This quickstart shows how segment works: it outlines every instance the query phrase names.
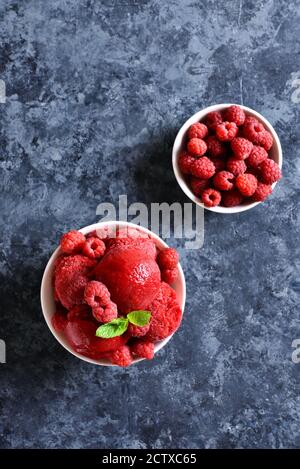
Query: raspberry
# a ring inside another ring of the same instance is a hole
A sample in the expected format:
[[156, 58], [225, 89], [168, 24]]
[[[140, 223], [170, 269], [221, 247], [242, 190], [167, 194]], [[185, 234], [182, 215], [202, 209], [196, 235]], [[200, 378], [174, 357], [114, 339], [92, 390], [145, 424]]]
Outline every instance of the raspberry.
[[200, 158], [195, 160], [192, 167], [192, 175], [201, 179], [208, 179], [214, 175], [215, 171], [215, 167], [211, 160], [206, 157], [202, 157]]
[[215, 167], [216, 172], [218, 172], [224, 170], [225, 170], [226, 165], [226, 161], [224, 159], [216, 158], [210, 158], [213, 163]]
[[109, 356], [111, 363], [122, 367], [126, 367], [132, 364], [133, 359], [132, 356], [131, 352], [128, 346], [124, 345], [115, 351], [110, 353]]
[[199, 139], [203, 139], [207, 136], [208, 132], [208, 129], [206, 125], [200, 122], [199, 122], [190, 126], [189, 130], [188, 131], [188, 135], [189, 139], [197, 138]]
[[72, 254], [80, 251], [86, 240], [84, 235], [81, 232], [74, 230], [68, 232], [63, 235], [60, 241], [60, 245], [62, 252], [66, 253], [67, 254]]
[[179, 261], [179, 256], [175, 248], [165, 248], [158, 253], [157, 260], [158, 264], [161, 269], [171, 269], [176, 268]]
[[236, 186], [241, 193], [243, 195], [247, 197], [252, 196], [256, 190], [257, 186], [257, 179], [254, 175], [247, 173], [245, 173], [238, 176], [237, 175], [236, 182]]
[[246, 171], [247, 167], [244, 161], [244, 160], [237, 159], [233, 157], [232, 157], [227, 160], [227, 167], [228, 171], [232, 173], [234, 176], [238, 176], [238, 175], [243, 173]]
[[174, 269], [166, 269], [162, 270], [161, 275], [163, 281], [171, 285], [177, 278], [178, 276], [178, 269], [176, 268], [172, 268]]
[[244, 197], [243, 196], [237, 189], [233, 189], [231, 190], [223, 193], [222, 198], [222, 204], [226, 207], [231, 207], [239, 205], [243, 200]]
[[204, 190], [209, 187], [209, 180], [207, 179], [201, 179], [194, 177], [192, 177], [190, 183], [191, 188], [194, 195], [199, 196], [203, 191]]
[[154, 343], [148, 340], [143, 339], [141, 340], [136, 340], [130, 347], [131, 352], [141, 358], [144, 358], [149, 360], [153, 359], [154, 355]]
[[176, 293], [167, 283], [162, 282], [159, 291], [154, 300], [149, 306], [152, 316], [149, 331], [145, 337], [151, 341], [156, 341], [164, 339], [173, 333], [179, 326], [181, 321], [182, 313], [180, 306], [178, 305]]
[[98, 322], [105, 323], [109, 322], [116, 318], [117, 318], [118, 314], [117, 305], [111, 301], [109, 303], [103, 306], [99, 306], [92, 308], [92, 313], [94, 317]]
[[220, 172], [215, 174], [213, 180], [214, 185], [217, 189], [227, 191], [225, 190], [229, 190], [233, 188], [234, 175], [231, 173], [227, 171], [222, 171]]
[[207, 146], [204, 140], [197, 138], [193, 138], [188, 142], [187, 147], [188, 153], [192, 156], [196, 157], [200, 157], [204, 155], [207, 149]]
[[273, 144], [273, 138], [270, 132], [269, 132], [265, 130], [263, 133], [263, 134], [260, 139], [260, 145], [264, 147], [265, 150], [269, 151], [271, 148]]
[[225, 116], [226, 120], [230, 122], [234, 122], [237, 126], [240, 126], [244, 124], [245, 118], [246, 117], [244, 112], [242, 108], [236, 105], [231, 106], [225, 110]]
[[268, 154], [264, 148], [260, 146], [254, 145], [250, 155], [247, 160], [247, 164], [250, 166], [255, 167], [259, 166], [264, 160], [268, 158]]
[[131, 323], [130, 322], [127, 330], [129, 335], [133, 337], [141, 337], [147, 334], [150, 328], [150, 324], [149, 324], [145, 326], [137, 326]]
[[232, 122], [225, 121], [217, 126], [216, 129], [216, 135], [219, 140], [224, 142], [226, 141], [230, 141], [236, 136], [238, 132], [238, 128], [236, 124]]
[[81, 255], [77, 255], [73, 256], [68, 256], [63, 258], [56, 267], [54, 277], [54, 288], [59, 299], [63, 306], [68, 310], [77, 304], [83, 303], [84, 297], [84, 291], [85, 287], [88, 282], [88, 275], [95, 266], [95, 261], [92, 260]]
[[207, 153], [213, 158], [221, 157], [226, 155], [226, 146], [215, 137], [217, 136], [211, 135], [206, 139], [207, 149]]
[[267, 184], [272, 184], [279, 180], [282, 176], [281, 170], [280, 169], [277, 163], [271, 159], [268, 158], [261, 163], [260, 170], [261, 177], [263, 182]]
[[256, 144], [260, 144], [261, 141], [264, 136], [265, 129], [263, 125], [260, 122], [251, 120], [251, 121], [246, 124], [244, 124], [243, 129], [243, 133], [244, 137], [251, 141], [252, 143]]
[[72, 320], [76, 318], [85, 319], [90, 319], [91, 317], [91, 313], [90, 309], [87, 305], [83, 304], [79, 304], [81, 305], [76, 305], [72, 308], [69, 311], [67, 317], [68, 321]]
[[88, 257], [92, 259], [98, 259], [103, 256], [103, 255], [105, 251], [105, 245], [103, 241], [96, 237], [89, 237], [85, 242], [82, 249], [82, 253]]
[[106, 306], [110, 303], [110, 294], [107, 288], [103, 283], [93, 280], [86, 285], [84, 292], [84, 299], [87, 304], [93, 308], [97, 308], [101, 307]]
[[209, 207], [213, 207], [219, 205], [221, 201], [221, 196], [220, 192], [214, 189], [210, 188], [208, 189], [206, 189], [202, 194], [201, 199], [205, 206]]
[[244, 122], [244, 126], [246, 126], [251, 123], [259, 123], [258, 119], [253, 116], [247, 115]]
[[59, 332], [63, 332], [67, 324], [67, 319], [66, 315], [59, 311], [56, 311], [53, 316], [52, 319], [52, 324], [56, 332], [61, 333]]
[[264, 201], [272, 192], [272, 186], [270, 185], [259, 182], [258, 182], [256, 191], [255, 192], [252, 197], [253, 201]]
[[223, 122], [223, 118], [222, 117], [221, 112], [217, 111], [213, 111], [213, 112], [208, 113], [205, 119], [206, 126], [210, 129], [213, 130], [215, 130], [217, 125]]
[[180, 169], [183, 174], [191, 174], [193, 163], [194, 165], [195, 158], [191, 156], [186, 152], [183, 152], [180, 156], [178, 162], [178, 164]]
[[248, 140], [247, 139], [240, 137], [236, 137], [238, 138], [234, 138], [231, 142], [231, 147], [234, 153], [235, 158], [241, 160], [248, 158], [253, 148], [253, 144]]

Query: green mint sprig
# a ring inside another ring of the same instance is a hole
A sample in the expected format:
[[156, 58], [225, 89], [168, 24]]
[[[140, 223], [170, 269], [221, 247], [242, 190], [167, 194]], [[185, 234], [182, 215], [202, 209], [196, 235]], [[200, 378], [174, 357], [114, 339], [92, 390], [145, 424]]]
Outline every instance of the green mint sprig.
[[136, 310], [138, 311], [133, 311], [127, 314], [127, 317], [120, 317], [115, 319], [108, 323], [101, 325], [96, 331], [96, 336], [98, 337], [107, 339], [119, 336], [125, 333], [128, 327], [129, 323], [132, 323], [133, 325], [142, 327], [148, 325], [150, 321], [151, 317], [151, 313], [149, 311], [141, 310]]

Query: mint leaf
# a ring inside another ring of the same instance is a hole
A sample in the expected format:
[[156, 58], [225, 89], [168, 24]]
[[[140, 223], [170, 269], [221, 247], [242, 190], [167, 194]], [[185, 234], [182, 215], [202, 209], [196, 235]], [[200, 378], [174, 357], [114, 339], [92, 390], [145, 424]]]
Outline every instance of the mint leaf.
[[96, 330], [96, 336], [101, 338], [105, 338], [107, 339], [122, 335], [127, 329], [128, 327], [128, 319], [126, 318], [116, 318], [110, 322], [102, 325]]
[[127, 318], [129, 321], [131, 323], [137, 326], [145, 326], [149, 324], [151, 316], [151, 314], [149, 311], [139, 310], [137, 311], [133, 311], [129, 313], [128, 312]]

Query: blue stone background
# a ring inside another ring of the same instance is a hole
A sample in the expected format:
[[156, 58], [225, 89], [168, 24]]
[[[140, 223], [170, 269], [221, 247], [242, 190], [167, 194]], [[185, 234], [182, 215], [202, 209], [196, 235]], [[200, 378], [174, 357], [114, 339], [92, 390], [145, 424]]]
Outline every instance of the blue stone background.
[[[20, 1], [2, 0], [0, 7], [0, 78], [6, 82], [7, 103], [0, 104], [1, 307], [0, 336], [7, 343], [7, 363], [0, 366], [0, 447], [6, 448], [210, 448], [300, 447], [299, 366], [291, 362], [292, 340], [300, 337], [299, 304], [300, 287], [299, 237], [300, 231], [299, 208], [299, 127], [300, 95], [295, 87], [300, 76], [300, 1], [280, 1], [110, 0], [51, 1], [35, 0]], [[179, 246], [187, 283], [187, 302], [182, 328], [152, 362], [144, 362], [129, 369], [101, 368], [82, 362], [66, 352], [54, 339], [45, 324], [40, 307], [39, 292], [43, 270], [63, 231], [97, 222], [96, 207], [101, 202], [117, 203], [119, 194], [128, 194], [128, 202], [189, 202], [174, 179], [171, 164], [171, 148], [177, 130], [189, 116], [201, 108], [219, 102], [237, 102], [250, 106], [265, 115], [277, 129], [283, 147], [285, 176], [269, 200], [251, 211], [232, 216], [205, 213], [205, 242], [202, 250], [186, 251], [181, 242], [170, 240], [169, 244]]]

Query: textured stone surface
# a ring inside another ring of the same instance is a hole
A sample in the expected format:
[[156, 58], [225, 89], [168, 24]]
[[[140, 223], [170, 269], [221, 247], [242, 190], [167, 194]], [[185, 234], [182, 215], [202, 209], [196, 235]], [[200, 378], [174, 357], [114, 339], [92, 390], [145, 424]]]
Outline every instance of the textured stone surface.
[[[6, 82], [7, 102], [0, 105], [1, 308], [0, 337], [7, 342], [7, 365], [1, 365], [0, 446], [4, 448], [39, 447], [101, 448], [296, 447], [300, 445], [299, 421], [300, 413], [299, 382], [300, 366], [291, 362], [291, 341], [300, 336], [299, 307], [299, 185], [299, 110], [295, 80], [300, 77], [300, 1], [244, 1], [137, 0], [25, 1], [2, 0], [0, 8], [0, 78]], [[96, 208], [101, 201], [117, 202], [119, 194], [128, 194], [129, 202], [188, 202], [172, 175], [171, 148], [178, 127], [194, 112], [215, 102], [241, 102], [263, 113], [275, 126], [283, 144], [285, 177], [268, 202], [248, 212], [233, 216], [205, 214], [205, 245], [200, 251], [185, 251], [181, 245], [182, 264], [186, 274], [188, 299], [182, 328], [152, 363], [142, 363], [127, 370], [102, 368], [83, 363], [70, 355], [56, 342], [46, 327], [40, 308], [39, 291], [43, 269], [62, 232], [97, 221]]]

